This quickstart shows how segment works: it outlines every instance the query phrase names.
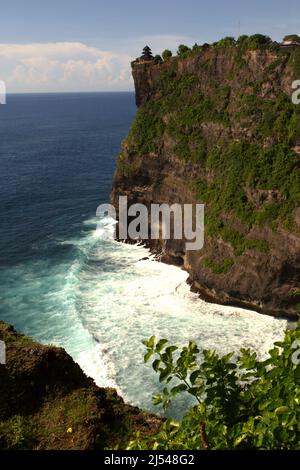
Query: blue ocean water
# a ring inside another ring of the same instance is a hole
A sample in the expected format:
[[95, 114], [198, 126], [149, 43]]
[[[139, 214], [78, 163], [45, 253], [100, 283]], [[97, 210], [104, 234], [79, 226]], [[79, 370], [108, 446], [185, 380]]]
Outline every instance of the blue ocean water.
[[110, 227], [107, 221], [102, 221], [103, 229], [97, 231], [96, 209], [99, 204], [108, 201], [116, 159], [122, 140], [126, 135], [135, 113], [134, 95], [130, 93], [98, 93], [71, 94], [9, 95], [6, 106], [0, 106], [0, 288], [0, 319], [10, 322], [19, 330], [43, 342], [63, 346], [83, 368], [99, 385], [116, 387], [129, 402], [152, 410], [151, 395], [160, 386], [150, 367], [144, 366], [142, 358], [144, 349], [140, 342], [154, 334], [180, 344], [194, 339], [202, 348], [212, 348], [222, 353], [248, 346], [264, 356], [275, 340], [282, 337], [287, 322], [236, 308], [207, 304], [190, 291], [186, 282], [187, 274], [179, 268], [144, 259], [150, 253], [143, 247], [120, 244], [109, 238]]

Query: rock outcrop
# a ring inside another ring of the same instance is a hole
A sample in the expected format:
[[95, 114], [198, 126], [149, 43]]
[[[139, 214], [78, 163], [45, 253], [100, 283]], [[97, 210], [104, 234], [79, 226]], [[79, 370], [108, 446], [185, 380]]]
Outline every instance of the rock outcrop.
[[111, 196], [112, 203], [118, 208], [118, 196], [127, 195], [129, 204], [142, 203], [149, 207], [153, 203], [205, 203], [206, 218], [205, 245], [201, 251], [185, 251], [185, 240], [146, 240], [153, 251], [159, 252], [163, 260], [180, 265], [189, 272], [191, 285], [208, 300], [251, 308], [263, 313], [294, 318], [298, 315], [296, 305], [300, 301], [294, 290], [300, 287], [300, 226], [299, 222], [300, 192], [300, 164], [298, 148], [300, 141], [300, 107], [292, 104], [292, 83], [299, 68], [299, 57], [292, 52], [271, 49], [242, 51], [237, 47], [203, 49], [171, 59], [161, 64], [132, 62], [132, 71], [136, 89], [137, 115], [119, 156]]
[[6, 343], [6, 364], [0, 364], [0, 449], [67, 450], [81, 450], [113, 448], [117, 445], [125, 446], [129, 438], [138, 430], [146, 434], [156, 431], [160, 425], [161, 420], [155, 416], [125, 404], [113, 389], [98, 388], [91, 379], [85, 376], [81, 369], [63, 349], [39, 344], [31, 339], [16, 332], [11, 325], [0, 322], [0, 340]]

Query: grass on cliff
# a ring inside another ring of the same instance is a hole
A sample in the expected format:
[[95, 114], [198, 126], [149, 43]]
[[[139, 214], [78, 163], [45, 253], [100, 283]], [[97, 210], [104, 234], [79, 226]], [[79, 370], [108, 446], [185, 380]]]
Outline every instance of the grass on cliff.
[[161, 419], [125, 404], [113, 389], [105, 389], [96, 387], [92, 380], [86, 377], [79, 367], [63, 349], [42, 345], [25, 336], [19, 334], [10, 326], [0, 321], [0, 339], [6, 343], [7, 359], [6, 365], [0, 365], [0, 450], [24, 450], [28, 449], [41, 450], [79, 450], [113, 448], [117, 445], [123, 447], [135, 430], [147, 435], [157, 429], [161, 424]]

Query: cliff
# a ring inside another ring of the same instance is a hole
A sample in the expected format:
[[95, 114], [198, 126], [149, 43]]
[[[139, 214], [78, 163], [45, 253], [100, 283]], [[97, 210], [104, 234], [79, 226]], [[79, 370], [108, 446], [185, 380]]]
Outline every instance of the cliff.
[[205, 203], [205, 246], [201, 251], [185, 251], [185, 240], [160, 240], [147, 242], [153, 251], [160, 252], [162, 260], [180, 265], [189, 272], [191, 285], [208, 300], [251, 308], [264, 313], [292, 318], [297, 316], [296, 304], [300, 301], [294, 290], [300, 286], [300, 107], [293, 104], [291, 99], [293, 79], [300, 78], [300, 50], [283, 51], [276, 47], [253, 50], [243, 50], [237, 46], [201, 48], [180, 57], [174, 57], [162, 63], [132, 63], [132, 71], [136, 90], [137, 114], [118, 160], [111, 196], [112, 203], [117, 207], [119, 195], [127, 195], [129, 203], [142, 203], [148, 206], [152, 203]]
[[117, 445], [125, 446], [131, 436], [138, 430], [145, 434], [156, 432], [161, 422], [159, 418], [124, 403], [114, 389], [103, 389], [96, 386], [92, 379], [87, 378], [80, 368], [63, 349], [39, 344], [31, 339], [16, 332], [12, 327], [0, 321], [0, 339], [6, 343], [6, 365], [0, 364], [0, 449], [69, 450], [81, 450], [113, 448]]

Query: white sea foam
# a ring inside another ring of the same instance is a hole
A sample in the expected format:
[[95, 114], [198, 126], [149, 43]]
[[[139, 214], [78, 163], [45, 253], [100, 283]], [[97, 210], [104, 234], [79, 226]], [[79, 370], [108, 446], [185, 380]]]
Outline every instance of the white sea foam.
[[123, 244], [109, 238], [114, 223], [110, 220], [102, 221], [101, 230], [96, 233], [97, 217], [86, 221], [81, 233], [76, 237], [58, 243], [70, 251], [70, 255], [64, 257], [57, 263], [42, 261], [16, 266], [7, 271], [8, 282], [17, 287], [6, 298], [12, 310], [19, 313], [15, 323], [19, 329], [46, 343], [56, 344], [64, 347], [89, 375], [101, 386], [115, 387], [128, 402], [152, 410], [151, 395], [160, 389], [157, 377], [149, 365], [144, 366], [143, 357], [145, 349], [141, 342], [154, 334], [158, 339], [163, 337], [180, 346], [191, 340], [195, 341], [201, 349], [215, 349], [220, 355], [231, 351], [238, 352], [242, 346], [256, 350], [260, 357], [265, 357], [275, 341], [282, 338], [287, 322], [246, 310], [210, 304], [201, 300], [197, 294], [191, 292], [186, 280], [188, 274], [179, 268], [155, 261], [147, 249], [141, 246]]
[[[79, 280], [76, 298], [76, 310], [84, 328], [100, 345], [78, 356], [78, 360], [87, 374], [93, 377], [100, 386], [115, 386], [129, 402], [151, 409], [151, 395], [158, 387], [157, 378], [149, 366], [144, 366], [142, 358], [144, 351], [142, 341], [154, 334], [159, 338], [164, 337], [179, 345], [183, 345], [192, 339], [203, 349], [215, 349], [220, 355], [231, 351], [238, 352], [241, 347], [247, 347], [257, 351], [259, 357], [265, 357], [275, 341], [281, 338], [286, 327], [286, 321], [262, 315], [252, 311], [206, 303], [196, 294], [191, 292], [186, 282], [187, 273], [179, 268], [154, 261], [147, 249], [141, 246], [117, 243], [104, 236], [96, 238], [92, 231], [85, 237], [85, 243], [76, 245], [87, 255], [87, 261], [79, 273]], [[111, 224], [103, 224], [104, 229], [111, 229]]]
[[120, 392], [117, 385], [116, 380], [116, 373], [114, 364], [110, 357], [105, 345], [101, 345], [97, 344], [91, 349], [80, 353], [77, 358], [77, 362], [89, 377], [92, 377], [97, 385], [101, 387], [104, 383], [106, 387], [110, 387], [115, 388]]

